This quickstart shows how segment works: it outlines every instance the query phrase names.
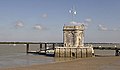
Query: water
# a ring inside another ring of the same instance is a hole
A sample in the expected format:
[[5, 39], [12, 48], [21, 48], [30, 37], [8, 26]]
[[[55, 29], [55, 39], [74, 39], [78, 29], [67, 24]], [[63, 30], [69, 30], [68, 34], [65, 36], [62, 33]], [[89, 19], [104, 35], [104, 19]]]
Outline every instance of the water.
[[[85, 44], [86, 46], [89, 45], [93, 45], [93, 47], [100, 47], [98, 46], [105, 47], [120, 47], [120, 44], [118, 43], [94, 43], [90, 44]], [[115, 50], [93, 50], [95, 51], [95, 55], [110, 56], [115, 56]]]
[[[43, 55], [36, 55], [28, 54], [27, 56], [26, 51], [26, 45], [22, 44], [12, 45], [14, 44], [0, 44], [0, 68], [13, 67], [27, 66], [37, 64], [44, 64], [60, 61], [64, 61], [71, 60], [73, 59], [63, 59], [65, 60], [61, 59], [56, 59], [53, 57], [47, 57]], [[113, 50], [95, 50], [95, 55], [106, 55], [110, 56], [108, 55], [112, 56], [110, 55], [114, 56], [115, 55], [115, 51]], [[94, 44], [92, 45], [97, 47], [98, 46], [110, 47], [114, 47], [116, 45], [118, 47], [120, 47], [120, 45], [118, 44]], [[30, 47], [30, 52], [31, 50], [34, 51], [39, 51], [39, 49], [40, 45], [38, 44], [31, 44]]]
[[[28, 54], [28, 55], [24, 52], [26, 52], [26, 46], [24, 45], [14, 45], [8, 44], [10, 45], [6, 44], [4, 45], [0, 44], [0, 68], [13, 67], [26, 66], [36, 64], [44, 64], [54, 62], [54, 58], [52, 57], [47, 57], [43, 55], [36, 55]], [[30, 50], [38, 50], [38, 47], [40, 46], [36, 45], [29, 45], [31, 46]]]

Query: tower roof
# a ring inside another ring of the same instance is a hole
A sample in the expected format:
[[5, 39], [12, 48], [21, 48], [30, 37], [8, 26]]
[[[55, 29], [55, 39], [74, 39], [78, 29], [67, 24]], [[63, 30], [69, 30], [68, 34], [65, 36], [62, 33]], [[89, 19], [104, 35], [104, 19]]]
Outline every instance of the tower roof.
[[72, 30], [73, 31], [78, 30], [82, 31], [85, 30], [85, 26], [82, 24], [80, 25], [68, 26], [64, 26], [63, 29], [63, 31], [71, 31]]

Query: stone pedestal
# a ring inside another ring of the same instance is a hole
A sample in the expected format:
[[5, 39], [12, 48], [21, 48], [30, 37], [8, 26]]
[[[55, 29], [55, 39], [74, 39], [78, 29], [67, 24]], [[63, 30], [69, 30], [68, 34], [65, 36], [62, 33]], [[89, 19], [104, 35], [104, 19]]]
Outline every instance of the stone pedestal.
[[92, 57], [92, 48], [90, 47], [81, 47], [77, 48], [73, 47], [58, 47], [56, 48], [55, 49], [55, 57], [69, 57], [67, 58], [72, 57], [79, 58]]

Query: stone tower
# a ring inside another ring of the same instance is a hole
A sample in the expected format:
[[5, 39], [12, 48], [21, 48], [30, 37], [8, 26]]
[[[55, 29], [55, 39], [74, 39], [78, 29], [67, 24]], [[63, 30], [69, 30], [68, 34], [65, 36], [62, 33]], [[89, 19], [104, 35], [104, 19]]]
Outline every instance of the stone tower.
[[69, 57], [82, 58], [88, 57], [92, 57], [92, 50], [93, 48], [89, 46], [84, 46], [84, 33], [85, 27], [82, 23], [82, 25], [67, 26], [64, 26], [63, 29], [63, 35], [64, 47], [56, 47], [55, 50], [55, 57], [64, 57], [62, 58], [66, 57], [65, 58]]
[[83, 43], [84, 39], [84, 30], [85, 28], [83, 24], [81, 25], [77, 26], [79, 25], [75, 26], [64, 26], [63, 29], [63, 35], [64, 47], [84, 47], [84, 41]]

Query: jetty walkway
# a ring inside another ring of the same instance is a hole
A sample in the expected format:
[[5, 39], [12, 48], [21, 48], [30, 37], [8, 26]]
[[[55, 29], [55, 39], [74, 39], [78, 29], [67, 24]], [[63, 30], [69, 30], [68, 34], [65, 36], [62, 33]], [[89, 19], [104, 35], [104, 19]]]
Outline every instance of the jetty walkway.
[[[50, 43], [46, 42], [42, 43], [44, 42], [0, 42], [0, 44], [25, 44], [26, 46], [26, 53], [35, 53], [42, 54], [46, 54], [48, 50], [54, 50], [56, 46], [57, 47], [63, 47], [63, 43], [57, 43], [57, 42], [55, 43], [49, 42]], [[93, 45], [93, 49], [104, 50], [115, 50], [115, 56], [119, 56], [120, 54], [120, 47], [115, 47], [117, 46], [111, 47], [107, 47], [99, 46], [95, 46]], [[29, 48], [33, 46], [30, 46], [30, 44], [39, 44], [39, 51], [29, 51]], [[90, 45], [94, 44], [107, 44], [107, 43], [84, 43], [87, 44], [92, 44]], [[112, 44], [113, 43], [109, 43], [108, 44]]]

